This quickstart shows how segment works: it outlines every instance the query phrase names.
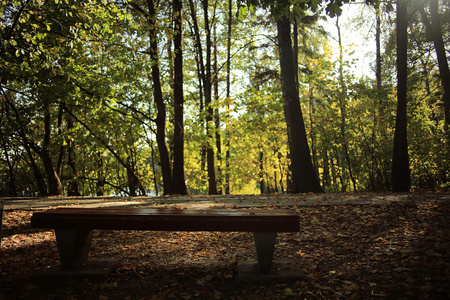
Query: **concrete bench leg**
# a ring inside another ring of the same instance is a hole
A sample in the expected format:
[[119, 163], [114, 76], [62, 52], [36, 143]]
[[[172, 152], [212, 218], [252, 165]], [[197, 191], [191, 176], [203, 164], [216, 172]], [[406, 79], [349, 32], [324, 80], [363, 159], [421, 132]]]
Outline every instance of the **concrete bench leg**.
[[257, 255], [258, 264], [259, 270], [262, 274], [269, 273], [271, 270], [273, 253], [274, 251], [276, 239], [276, 232], [254, 232], [254, 236]]
[[268, 232], [254, 232], [255, 243], [257, 254], [257, 262], [251, 261], [243, 262], [239, 262], [237, 266], [238, 272], [238, 281], [245, 284], [250, 283], [252, 284], [257, 283], [257, 284], [273, 282], [285, 282], [301, 280], [305, 280], [306, 278], [305, 274], [300, 270], [295, 271], [294, 268], [298, 268], [293, 261], [277, 261], [277, 266], [276, 270], [272, 270], [272, 259], [274, 251], [276, 239], [276, 233]]
[[63, 270], [71, 270], [79, 268], [86, 264], [89, 254], [91, 243], [93, 230], [64, 230], [56, 229], [55, 232], [57, 243], [61, 264]]

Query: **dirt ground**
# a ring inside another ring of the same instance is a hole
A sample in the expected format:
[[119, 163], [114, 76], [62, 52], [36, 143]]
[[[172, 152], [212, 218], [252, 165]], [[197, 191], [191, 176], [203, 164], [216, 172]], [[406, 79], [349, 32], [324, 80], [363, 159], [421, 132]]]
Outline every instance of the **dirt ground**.
[[[3, 213], [3, 237], [1, 245], [0, 270], [0, 299], [244, 299], [450, 299], [450, 203], [426, 197], [419, 198], [390, 195], [383, 200], [356, 202], [348, 201], [353, 195], [333, 195], [334, 203], [315, 202], [307, 205], [297, 202], [257, 205], [251, 207], [263, 206], [267, 209], [288, 208], [300, 214], [301, 229], [299, 233], [283, 233], [278, 235], [274, 261], [292, 261], [308, 276], [305, 281], [263, 284], [240, 284], [237, 279], [236, 265], [240, 261], [256, 259], [252, 233], [220, 232], [159, 232], [137, 231], [95, 231], [91, 254], [95, 258], [119, 258], [120, 262], [114, 272], [103, 282], [92, 282], [88, 280], [68, 280], [42, 281], [39, 274], [48, 267], [58, 263], [58, 254], [53, 231], [30, 229], [30, 220], [33, 210], [11, 209]], [[165, 198], [153, 204], [158, 206], [183, 207], [183, 201], [170, 202]], [[208, 199], [221, 207], [228, 207], [215, 199]], [[253, 196], [253, 202], [266, 200]], [[446, 200], [447, 194], [439, 198]]]

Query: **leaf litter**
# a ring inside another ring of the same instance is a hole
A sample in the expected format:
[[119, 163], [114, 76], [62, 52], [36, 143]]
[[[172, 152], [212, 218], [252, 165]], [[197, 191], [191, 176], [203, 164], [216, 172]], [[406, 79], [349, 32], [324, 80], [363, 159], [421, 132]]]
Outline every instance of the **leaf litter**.
[[120, 263], [114, 272], [105, 282], [97, 283], [86, 280], [76, 281], [72, 280], [43, 283], [35, 280], [35, 276], [44, 269], [59, 262], [53, 231], [30, 229], [31, 212], [18, 210], [4, 212], [0, 264], [0, 299], [228, 299], [450, 299], [450, 228], [448, 203], [418, 203], [410, 201], [398, 201], [386, 204], [335, 206], [300, 206], [288, 207], [300, 215], [301, 229], [300, 233], [282, 233], [278, 235], [274, 261], [291, 261], [307, 274], [307, 280], [300, 282], [243, 285], [238, 283], [236, 267], [238, 261], [256, 260], [252, 233], [222, 232], [161, 232], [139, 231], [95, 231], [90, 256], [100, 258], [120, 257]]

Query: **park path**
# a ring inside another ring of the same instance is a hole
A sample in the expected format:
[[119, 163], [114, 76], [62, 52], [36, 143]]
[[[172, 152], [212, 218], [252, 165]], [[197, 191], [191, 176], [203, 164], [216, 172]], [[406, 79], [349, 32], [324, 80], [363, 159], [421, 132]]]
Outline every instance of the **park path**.
[[4, 203], [4, 210], [39, 210], [60, 207], [83, 207], [87, 208], [106, 207], [171, 207], [196, 209], [219, 208], [239, 208], [276, 207], [346, 205], [364, 205], [388, 203], [398, 201], [411, 201], [423, 203], [450, 203], [450, 193], [336, 193], [334, 194], [328, 193], [323, 194], [267, 195], [232, 195], [208, 196], [204, 195], [188, 196], [155, 196], [151, 197], [147, 196], [131, 197], [50, 197], [28, 198], [0, 198]]

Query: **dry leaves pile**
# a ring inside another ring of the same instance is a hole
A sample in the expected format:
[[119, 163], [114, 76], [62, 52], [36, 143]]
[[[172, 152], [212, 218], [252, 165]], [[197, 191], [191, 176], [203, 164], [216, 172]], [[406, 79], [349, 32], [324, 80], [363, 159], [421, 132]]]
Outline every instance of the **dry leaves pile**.
[[1, 253], [1, 267], [0, 298], [13, 299], [187, 299], [385, 299], [450, 299], [450, 204], [419, 204], [412, 202], [396, 202], [391, 204], [373, 205], [290, 207], [301, 215], [301, 233], [280, 233], [274, 259], [294, 261], [308, 276], [307, 281], [278, 284], [254, 285], [242, 285], [237, 282], [236, 262], [256, 258], [251, 233], [193, 232], [96, 231], [94, 238], [91, 257], [118, 257], [122, 259], [115, 272], [103, 283], [80, 281], [39, 282], [33, 279], [34, 275], [59, 261], [53, 232], [29, 229], [30, 211], [13, 211], [4, 213]]

